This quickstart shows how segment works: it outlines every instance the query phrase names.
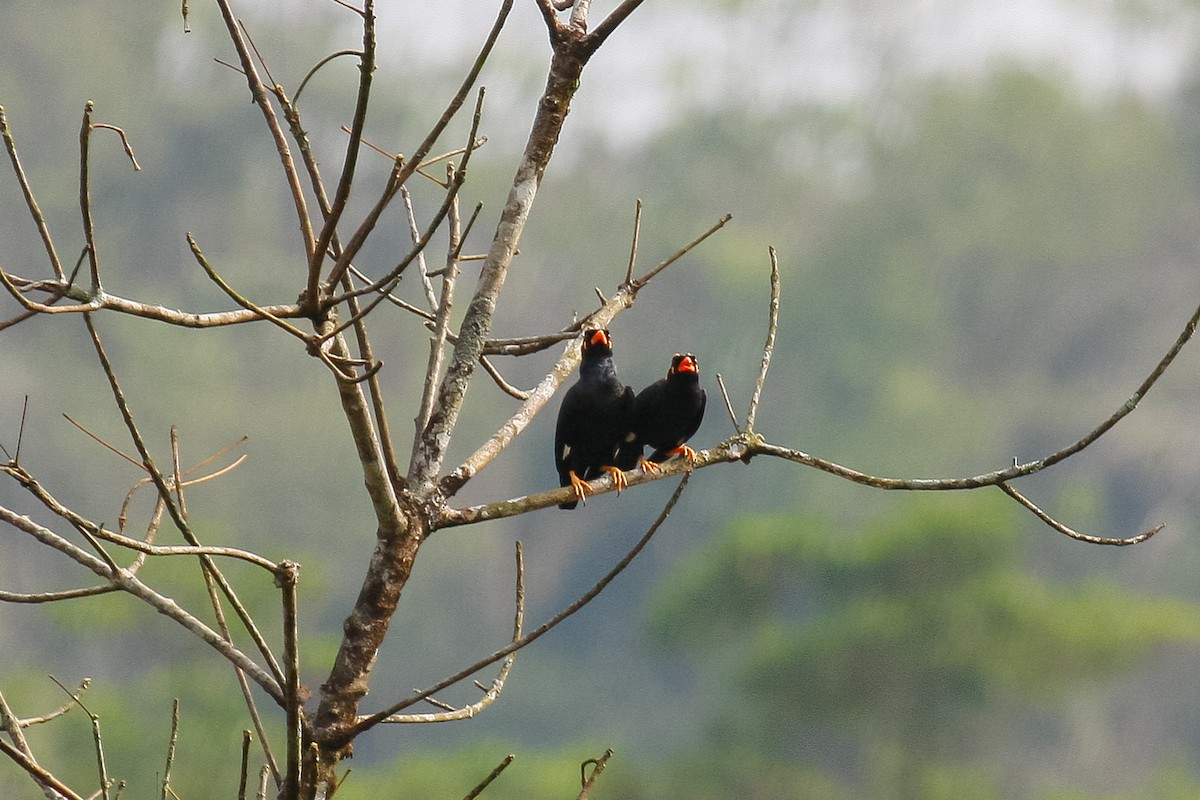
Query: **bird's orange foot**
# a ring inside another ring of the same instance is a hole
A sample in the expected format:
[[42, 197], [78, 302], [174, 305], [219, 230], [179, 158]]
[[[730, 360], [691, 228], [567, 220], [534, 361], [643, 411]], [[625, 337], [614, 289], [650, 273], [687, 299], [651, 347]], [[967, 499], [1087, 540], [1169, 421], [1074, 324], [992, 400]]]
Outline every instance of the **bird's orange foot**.
[[648, 460], [644, 457], [639, 457], [639, 467], [644, 473], [657, 474], [661, 469], [660, 465], [657, 464]]
[[586, 482], [579, 478], [572, 469], [569, 474], [572, 487], [578, 500], [586, 506], [586, 495], [594, 492]]
[[698, 460], [698, 453], [688, 445], [684, 444], [668, 452], [670, 456], [682, 456], [687, 460], [689, 464], [694, 465]]
[[615, 466], [602, 466], [601, 470], [608, 473], [611, 477], [618, 494], [619, 495], [622, 489], [627, 487], [628, 482], [622, 470]]

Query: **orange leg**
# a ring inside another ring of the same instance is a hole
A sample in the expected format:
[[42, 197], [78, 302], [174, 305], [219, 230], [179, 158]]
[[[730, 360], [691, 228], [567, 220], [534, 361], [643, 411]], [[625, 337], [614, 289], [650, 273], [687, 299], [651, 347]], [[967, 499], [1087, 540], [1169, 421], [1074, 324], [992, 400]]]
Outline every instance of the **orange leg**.
[[657, 474], [661, 469], [660, 465], [648, 460], [644, 457], [639, 457], [639, 466], [644, 473]]
[[578, 500], [586, 506], [586, 496], [594, 492], [586, 482], [579, 478], [572, 469], [569, 474], [572, 487]]
[[611, 477], [618, 494], [619, 495], [622, 489], [628, 485], [627, 480], [622, 470], [615, 466], [602, 466], [601, 470], [608, 473]]
[[673, 456], [682, 456], [691, 464], [695, 464], [698, 459], [698, 453], [688, 445], [684, 444], [670, 451], [668, 455]]

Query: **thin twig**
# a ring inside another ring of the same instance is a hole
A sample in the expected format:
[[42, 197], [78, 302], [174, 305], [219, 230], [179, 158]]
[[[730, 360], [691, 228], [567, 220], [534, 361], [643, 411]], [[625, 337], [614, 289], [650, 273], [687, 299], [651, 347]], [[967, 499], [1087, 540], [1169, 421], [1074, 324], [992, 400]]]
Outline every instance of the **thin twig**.
[[32, 762], [36, 764], [36, 760], [23, 733], [22, 724], [8, 704], [2, 692], [0, 692], [0, 728], [6, 732], [12, 740], [14, 745]]
[[641, 198], [638, 198], [636, 202], [634, 226], [633, 230], [630, 253], [625, 280], [626, 285], [631, 284], [633, 279], [633, 271], [636, 261], [640, 232], [641, 219], [643, 206]]
[[259, 76], [249, 49], [228, 0], [216, 0], [229, 36], [238, 54], [242, 73], [245, 77], [254, 103], [260, 108], [275, 146], [295, 208], [305, 254], [311, 258], [315, 248], [315, 238], [303, 190], [294, 161], [275, 112], [271, 105], [267, 89]]
[[104, 440], [90, 431], [80, 423], [64, 412], [63, 417], [79, 430], [102, 446], [124, 459], [139, 469], [145, 472], [145, 466], [140, 462]]
[[[115, 579], [120, 569], [119, 565], [115, 561], [94, 536], [85, 528], [79, 528], [81, 534], [101, 557], [107, 565], [110, 571], [111, 578]], [[103, 526], [100, 526], [98, 533], [103, 533]]]
[[[421, 317], [428, 322], [434, 322], [435, 315], [423, 309], [419, 308], [396, 296], [379, 289], [378, 292], [384, 295], [386, 300], [404, 310]], [[377, 284], [374, 280], [360, 271], [357, 267], [352, 265], [346, 275], [351, 276], [369, 285]], [[347, 287], [343, 284], [346, 300], [354, 300], [358, 295], [357, 289], [353, 286]], [[359, 314], [355, 310], [353, 314]]]
[[751, 398], [743, 431], [753, 432], [756, 415], [775, 344], [778, 324], [780, 292], [780, 281], [776, 250], [772, 246], [769, 250], [771, 267], [770, 280], [771, 289], [768, 330], [759, 372]]
[[730, 418], [736, 433], [741, 433], [742, 429], [736, 417], [731, 400], [722, 377], [720, 373], [716, 373], [715, 376], [724, 401], [725, 407]]
[[[201, 546], [189, 524], [172, 501], [170, 488], [155, 464], [136, 423], [90, 314], [85, 314], [84, 319], [101, 366], [108, 380], [113, 397], [144, 465], [152, 479], [174, 523], [189, 544], [195, 547]], [[231, 605], [263, 656], [274, 680], [268, 691], [276, 701], [282, 701], [283, 697], [281, 686], [284, 681], [281, 671], [263, 636], [228, 582], [209, 556], [203, 554], [200, 559], [205, 575], [211, 575]], [[214, 610], [219, 618], [221, 613], [219, 604], [215, 604]]]
[[[441, 701], [433, 697], [426, 697], [423, 701], [430, 705], [431, 705], [444, 711], [456, 711], [455, 706]], [[415, 693], [421, 691], [415, 688], [411, 690]]]
[[713, 234], [719, 230], [732, 219], [732, 215], [727, 213], [706, 231], [646, 274], [634, 280], [631, 284], [636, 288], [640, 288], [661, 272], [693, 249]]
[[[437, 312], [438, 308], [437, 298], [428, 271], [423, 248], [416, 257], [418, 271], [430, 311]], [[412, 244], [417, 245], [421, 237], [412, 202], [411, 193], [406, 185], [401, 187], [400, 193]], [[450, 213], [457, 218], [457, 198], [456, 196]], [[452, 239], [455, 234], [451, 233]]]
[[79, 205], [82, 217], [84, 235], [87, 249], [91, 280], [90, 285], [92, 293], [98, 293], [101, 289], [99, 261], [96, 246], [94, 221], [92, 216], [89, 183], [89, 143], [94, 103], [90, 100], [86, 102], [80, 133], [80, 164], [79, 187]]
[[523, 402], [528, 400], [533, 392], [519, 389], [514, 386], [504, 379], [495, 366], [486, 356], [480, 356], [480, 363], [483, 367], [485, 371], [493, 380], [499, 388], [507, 394]]
[[172, 708], [171, 729], [169, 738], [167, 756], [161, 783], [161, 791], [160, 796], [161, 800], [168, 800], [167, 796], [170, 789], [170, 778], [176, 751], [180, 719], [179, 712], [180, 703], [178, 698], [174, 698]]
[[500, 774], [505, 769], [512, 763], [515, 758], [515, 754], [509, 754], [475, 787], [464, 797], [464, 800], [475, 800]]
[[39, 604], [91, 597], [122, 590], [121, 587], [110, 581], [100, 585], [52, 592], [34, 593], [28, 593], [0, 591], [0, 602], [28, 604]]
[[4, 740], [0, 738], [0, 752], [7, 756], [22, 769], [26, 771], [36, 783], [57, 793], [67, 800], [84, 800], [81, 796], [72, 790], [18, 749]]
[[299, 565], [291, 561], [282, 561], [276, 575], [276, 585], [281, 591], [284, 644], [284, 654], [287, 729], [287, 767], [282, 796], [294, 797], [299, 790], [301, 773], [302, 731], [302, 702], [300, 694], [300, 677], [297, 586], [299, 575]]
[[404, 162], [398, 158], [379, 199], [369, 212], [344, 248], [331, 270], [325, 285], [331, 287], [339, 283], [342, 274], [359, 252], [384, 211], [399, 190], [428, 154], [449, 123], [457, 113], [474, 85], [505, 23], [513, 5], [513, 0], [504, 0], [493, 25], [474, 63], [440, 118], [417, 148], [410, 161]]
[[174, 486], [181, 516], [186, 519], [188, 515], [185, 496], [183, 489], [184, 485], [180, 464], [178, 426], [172, 425], [170, 429], [170, 438]]
[[[362, 57], [362, 51], [345, 49], [338, 51], [326, 56], [318, 61], [305, 75], [299, 83], [297, 88], [292, 97], [292, 102], [298, 105], [301, 94], [308, 83], [322, 67], [336, 59], [345, 56], [351, 56]], [[341, 126], [347, 133], [351, 133], [351, 129], [346, 126]], [[354, 9], [360, 13], [359, 9]]]
[[240, 800], [245, 800], [245, 795], [248, 779], [249, 753], [253, 737], [249, 730], [243, 730], [243, 738], [241, 752], [241, 763], [239, 785], [237, 798]]
[[77, 694], [73, 694], [65, 685], [54, 676], [50, 674], [49, 679], [60, 687], [90, 718], [97, 759], [97, 764], [99, 775], [99, 789], [102, 799], [109, 800], [108, 790], [111, 784], [108, 774], [103, 748], [99, 716], [93, 712], [79, 699]]
[[[433, 405], [444, 362], [444, 346], [449, 329], [449, 320], [453, 304], [453, 298], [460, 270], [458, 260], [455, 256], [460, 243], [461, 227], [458, 199], [455, 195], [447, 214], [449, 239], [445, 269], [443, 274], [440, 299], [434, 299], [428, 277], [423, 274], [423, 281], [428, 286], [430, 307], [435, 314], [419, 410], [415, 420], [415, 433], [410, 461], [409, 478], [414, 477], [413, 461], [417, 457], [420, 435], [428, 423], [433, 411]], [[415, 232], [415, 221], [410, 218], [410, 224]]]
[[998, 483], [999, 488], [1027, 509], [1054, 530], [1073, 539], [1091, 544], [1117, 546], [1126, 546], [1138, 544], [1149, 539], [1164, 528], [1164, 524], [1160, 524], [1148, 530], [1131, 537], [1123, 538], [1100, 537], [1081, 533], [1074, 530], [1056, 520], [1007, 483]]
[[[613, 755], [613, 750], [609, 747], [600, 758], [586, 760], [580, 764], [582, 789], [576, 800], [587, 800], [591, 789]], [[594, 768], [589, 775], [585, 768], [590, 765]]]
[[117, 133], [122, 143], [124, 151], [130, 160], [135, 171], [140, 171], [141, 168], [136, 158], [131, 145], [124, 130], [117, 126], [105, 123], [93, 123], [92, 129], [105, 129], [113, 131]]
[[215, 270], [207, 260], [194, 237], [190, 232], [185, 236], [195, 259], [212, 281], [240, 306], [262, 318], [271, 322], [296, 337], [307, 343], [311, 342], [312, 337], [277, 316], [265, 307], [261, 307], [244, 297], [230, 286]]
[[[374, 0], [366, 0], [362, 12], [363, 44], [360, 56], [358, 89], [349, 139], [337, 188], [317, 239], [315, 248], [310, 252], [309, 272], [306, 293], [309, 303], [317, 305], [321, 268], [326, 252], [349, 198], [354, 179], [368, 107], [373, 75], [375, 70], [375, 53], [376, 49]], [[328, 286], [334, 286], [341, 281], [339, 275], [337, 280], [330, 280]]]
[[254, 54], [267, 77], [268, 82], [272, 86], [278, 85], [267, 64], [265, 59], [253, 39], [243, 19], [238, 19], [238, 26], [248, 45]]
[[3, 138], [15, 174], [22, 191], [26, 205], [37, 228], [55, 275], [60, 281], [64, 279], [64, 272], [45, 218], [36, 200], [29, 182], [18, 157], [15, 142], [3, 106], [0, 106], [0, 134]]
[[24, 397], [22, 412], [18, 432], [18, 437], [16, 447], [11, 459], [14, 466], [18, 465], [20, 460], [20, 452], [26, 423], [29, 400], [29, 396], [27, 393]]

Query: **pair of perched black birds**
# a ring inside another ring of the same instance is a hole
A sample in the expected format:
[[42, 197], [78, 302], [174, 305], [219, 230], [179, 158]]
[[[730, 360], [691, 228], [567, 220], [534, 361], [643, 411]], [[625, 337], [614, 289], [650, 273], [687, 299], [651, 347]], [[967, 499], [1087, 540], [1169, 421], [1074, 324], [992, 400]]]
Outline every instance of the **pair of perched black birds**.
[[[697, 453], [685, 444], [701, 425], [706, 403], [706, 393], [699, 385], [698, 359], [693, 354], [675, 354], [666, 377], [651, 384], [635, 396], [633, 389], [619, 381], [614, 364], [611, 337], [607, 329], [586, 329], [584, 333], [578, 381], [565, 392], [559, 412], [555, 438], [555, 459], [561, 486], [572, 485], [577, 499], [559, 504], [561, 509], [572, 509], [592, 491], [585, 483], [608, 471], [619, 491], [627, 483], [622, 471], [639, 466], [645, 471], [657, 471], [659, 463], [679, 454], [694, 462]], [[643, 457], [645, 445], [654, 448], [648, 460]]]

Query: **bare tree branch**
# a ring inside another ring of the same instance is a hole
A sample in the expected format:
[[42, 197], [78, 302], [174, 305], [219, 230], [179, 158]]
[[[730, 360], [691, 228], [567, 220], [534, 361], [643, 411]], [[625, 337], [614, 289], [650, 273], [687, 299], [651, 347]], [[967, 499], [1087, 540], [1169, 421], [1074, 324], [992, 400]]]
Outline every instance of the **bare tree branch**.
[[37, 763], [24, 735], [21, 722], [16, 716], [7, 702], [2, 692], [0, 692], [0, 729], [4, 730], [12, 740], [15, 747], [33, 763]]
[[399, 190], [430, 151], [450, 121], [457, 113], [474, 84], [505, 24], [514, 0], [503, 0], [496, 19], [472, 67], [440, 118], [417, 148], [410, 161], [406, 162], [398, 158], [379, 199], [364, 219], [331, 269], [325, 285], [331, 287], [337, 285], [350, 263], [360, 250], [384, 211]]
[[503, 377], [493, 363], [485, 356], [480, 356], [480, 364], [488, 375], [499, 388], [507, 394], [514, 398], [523, 402], [530, 398], [531, 392], [518, 389], [507, 381]]
[[[99, 361], [109, 383], [113, 397], [128, 431], [142, 459], [143, 465], [153, 481], [168, 512], [176, 526], [189, 544], [196, 547], [201, 546], [187, 520], [172, 501], [170, 487], [157, 468], [134, 420], [132, 412], [118, 381], [90, 315], [85, 314], [84, 319]], [[202, 554], [199, 558], [205, 575], [210, 576], [230, 603], [246, 630], [254, 641], [272, 673], [276, 690], [283, 681], [282, 673], [262, 634], [231, 586], [222, 574], [210, 556]], [[219, 605], [214, 599], [214, 611], [220, 619], [221, 612]]]
[[114, 575], [106, 563], [27, 517], [0, 505], [0, 520], [14, 528], [30, 535], [41, 543], [62, 553], [102, 578], [109, 579], [121, 590], [135, 596], [209, 645], [236, 666], [244, 671], [283, 707], [284, 697], [280, 686], [273, 677], [251, 660], [245, 654], [171, 599], [155, 591], [127, 570], [121, 570]]
[[229, 4], [228, 0], [216, 0], [229, 36], [238, 54], [240, 66], [255, 104], [260, 108], [276, 149], [295, 208], [306, 257], [312, 258], [315, 248], [315, 238], [303, 190], [295, 164], [275, 111], [271, 105], [267, 90], [257, 72], [252, 55]]
[[1052, 517], [1007, 483], [999, 483], [999, 488], [1027, 509], [1053, 529], [1071, 538], [1091, 544], [1119, 546], [1135, 545], [1148, 540], [1165, 527], [1162, 523], [1135, 536], [1124, 538], [1115, 538], [1101, 537], [1080, 533], [1059, 522]]
[[195, 259], [211, 280], [239, 305], [263, 319], [269, 321], [294, 336], [307, 343], [311, 341], [312, 337], [244, 297], [231, 287], [216, 271], [207, 260], [194, 237], [190, 232], [185, 236]]
[[770, 280], [771, 289], [768, 330], [759, 373], [752, 394], [743, 430], [750, 432], [754, 430], [754, 425], [762, 391], [766, 378], [775, 344], [778, 322], [780, 291], [780, 278], [776, 251], [773, 247], [769, 249], [771, 267]]
[[29, 774], [38, 785], [51, 789], [66, 800], [83, 800], [82, 796], [76, 793], [18, 749], [0, 738], [0, 752], [7, 756], [15, 763]]
[[721, 374], [716, 372], [715, 377], [723, 399], [725, 407], [736, 433], [742, 433], [742, 427], [738, 422], [733, 407], [733, 405]]
[[[327, 250], [343, 213], [351, 192], [366, 118], [375, 63], [376, 50], [374, 0], [366, 0], [361, 15], [363, 22], [363, 43], [360, 55], [358, 92], [340, 179], [331, 205], [325, 215], [325, 221], [309, 258], [309, 270], [306, 292], [307, 301], [315, 306], [319, 300], [318, 296], [321, 267]], [[338, 283], [330, 281], [330, 288]]]
[[474, 800], [499, 776], [502, 771], [510, 765], [515, 758], [515, 754], [509, 754], [490, 772], [488, 776], [469, 792], [464, 798], [464, 800]]
[[179, 715], [179, 698], [174, 698], [172, 708], [171, 728], [168, 740], [168, 748], [165, 766], [162, 776], [160, 796], [161, 800], [168, 800], [168, 793], [170, 789], [170, 779], [175, 757], [178, 737], [180, 716]]
[[[0, 267], [0, 280], [16, 300], [27, 309], [46, 314], [75, 313], [106, 310], [189, 328], [209, 328], [243, 324], [271, 318], [286, 319], [306, 316], [305, 312], [296, 304], [263, 305], [248, 309], [213, 312], [195, 312], [172, 309], [111, 294], [102, 289], [94, 294], [67, 281], [33, 281], [10, 274]], [[25, 291], [39, 291], [49, 294], [52, 302], [64, 297], [79, 301], [75, 306], [55, 306], [48, 303], [36, 303], [25, 296]]]
[[95, 239], [95, 229], [91, 206], [89, 179], [89, 146], [94, 104], [90, 99], [86, 104], [80, 134], [80, 149], [79, 206], [81, 213], [91, 278], [90, 285], [93, 293], [98, 292], [101, 286], [99, 261]]
[[[588, 759], [581, 764], [581, 780], [582, 786], [580, 794], [577, 796], [577, 800], [587, 800], [594, 785], [599, 776], [603, 771], [609, 760], [614, 754], [611, 749], [606, 749], [603, 755], [598, 759]], [[594, 768], [589, 775], [586, 771], [586, 767], [590, 765]]]
[[[461, 233], [458, 201], [456, 196], [449, 209], [449, 240], [446, 263], [442, 278], [442, 290], [439, 299], [431, 299], [431, 309], [435, 315], [421, 399], [415, 423], [415, 432], [410, 460], [415, 458], [419, 447], [420, 436], [432, 413], [437, 384], [441, 375], [446, 337], [449, 331], [449, 319], [452, 307], [453, 296], [460, 270], [457, 255]], [[423, 282], [429, 283], [427, 275]], [[415, 232], [415, 222], [411, 221]], [[431, 284], [429, 290], [432, 295]]]
[[18, 156], [15, 143], [3, 106], [0, 106], [0, 135], [3, 139], [15, 174], [21, 189], [26, 205], [35, 224], [55, 275], [60, 281], [64, 280], [64, 272], [45, 218], [38, 204]]
[[300, 678], [297, 585], [299, 577], [299, 564], [285, 560], [276, 574], [276, 584], [281, 591], [285, 656], [284, 661], [286, 678], [284, 687], [287, 700], [285, 708], [287, 720], [287, 765], [283, 788], [285, 797], [298, 796], [301, 777], [301, 756], [303, 736], [302, 705]]

